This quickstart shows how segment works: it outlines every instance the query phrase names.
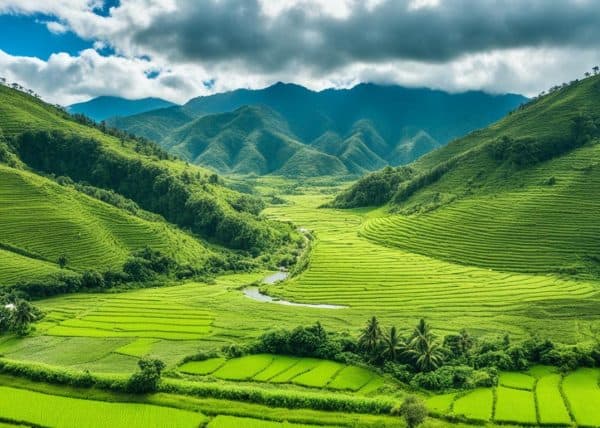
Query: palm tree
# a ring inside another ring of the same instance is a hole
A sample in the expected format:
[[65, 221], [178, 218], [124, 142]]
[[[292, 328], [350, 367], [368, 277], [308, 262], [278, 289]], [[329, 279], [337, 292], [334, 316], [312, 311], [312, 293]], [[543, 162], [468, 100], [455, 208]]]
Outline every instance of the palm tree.
[[36, 320], [36, 315], [31, 305], [26, 301], [22, 299], [17, 299], [14, 303], [14, 305], [10, 311], [9, 321], [11, 329], [20, 335], [24, 335], [28, 332], [30, 323]]
[[381, 330], [378, 319], [374, 315], [368, 322], [361, 334], [359, 338], [359, 346], [365, 351], [370, 354], [373, 354], [378, 347], [381, 336]]
[[432, 340], [429, 340], [422, 342], [422, 348], [418, 349], [412, 348], [409, 353], [415, 358], [415, 363], [418, 369], [422, 371], [431, 371], [437, 369], [441, 364], [443, 360], [443, 353], [439, 342]]
[[434, 339], [434, 335], [431, 331], [429, 324], [423, 319], [421, 319], [415, 328], [412, 337], [410, 341], [411, 348], [418, 350], [422, 350], [426, 347], [428, 343]]
[[383, 338], [383, 342], [384, 346], [382, 350], [381, 357], [385, 360], [396, 361], [399, 354], [405, 350], [405, 344], [403, 339], [398, 335], [396, 327], [393, 326]]

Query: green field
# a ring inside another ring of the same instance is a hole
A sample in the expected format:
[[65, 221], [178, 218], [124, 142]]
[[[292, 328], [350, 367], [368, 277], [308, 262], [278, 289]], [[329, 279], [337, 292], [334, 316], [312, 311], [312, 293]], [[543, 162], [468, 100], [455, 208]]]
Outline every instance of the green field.
[[[309, 269], [299, 276], [279, 286], [269, 286], [269, 292], [279, 297], [297, 302], [341, 304], [365, 312], [376, 314], [386, 321], [401, 323], [413, 323], [424, 314], [437, 328], [449, 331], [465, 327], [475, 331], [507, 333], [518, 337], [534, 332], [566, 343], [591, 339], [599, 318], [592, 308], [600, 298], [596, 282], [564, 279], [558, 276], [504, 272], [452, 263], [396, 248], [385, 247], [365, 238], [358, 233], [364, 223], [369, 224], [385, 214], [380, 210], [350, 210], [314, 209], [327, 198], [309, 195], [286, 196], [291, 205], [270, 207], [267, 211], [273, 217], [292, 221], [315, 232], [318, 238], [314, 247]], [[582, 319], [581, 311], [589, 312], [590, 316]], [[547, 316], [542, 320], [537, 314], [542, 311]], [[554, 315], [545, 311], [556, 308]]]
[[103, 428], [108, 427], [152, 427], [161, 428], [167, 426], [187, 427], [194, 428], [207, 419], [202, 414], [145, 404], [106, 402], [49, 395], [31, 391], [2, 386], [0, 386], [0, 393], [3, 397], [0, 401], [0, 416], [19, 422], [64, 428], [93, 427]]
[[565, 377], [563, 381], [562, 387], [570, 409], [577, 423], [582, 426], [596, 426], [600, 425], [600, 408], [597, 403], [600, 403], [600, 388], [598, 384], [600, 373], [597, 369], [581, 369]]
[[275, 383], [290, 383], [302, 386], [317, 388], [327, 387], [328, 389], [356, 391], [379, 379], [378, 375], [364, 368], [353, 366], [347, 366], [334, 362], [309, 358], [292, 357], [280, 355], [270, 355], [260, 354], [226, 360], [219, 358], [188, 362], [179, 367], [179, 371], [189, 374], [198, 375], [209, 375], [224, 380], [270, 382]]

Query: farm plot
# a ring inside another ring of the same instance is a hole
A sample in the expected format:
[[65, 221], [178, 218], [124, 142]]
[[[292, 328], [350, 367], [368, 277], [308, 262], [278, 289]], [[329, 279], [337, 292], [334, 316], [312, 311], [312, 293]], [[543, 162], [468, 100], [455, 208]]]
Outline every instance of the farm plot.
[[240, 358], [236, 358], [229, 360], [221, 367], [212, 374], [216, 377], [227, 380], [247, 380], [263, 370], [271, 364], [274, 356], [265, 354], [259, 354], [257, 355], [251, 355]]
[[308, 387], [321, 388], [325, 387], [337, 390], [359, 391], [372, 385], [374, 390], [381, 385], [381, 377], [366, 369], [354, 366], [346, 366], [336, 362], [311, 358], [305, 358], [265, 354], [259, 354], [226, 360], [219, 358], [213, 358], [202, 361], [193, 361], [185, 363], [179, 367], [179, 372], [198, 375], [209, 375], [226, 380], [252, 380], [260, 382], [289, 383]]
[[[117, 296], [96, 296], [96, 304], [90, 308], [90, 301], [84, 297], [86, 305], [82, 305], [81, 311], [65, 312], [70, 303], [78, 303], [80, 298], [75, 296], [63, 299], [60, 306], [52, 306], [49, 312], [50, 319], [57, 320], [56, 324], [46, 330], [46, 334], [55, 336], [90, 337], [133, 337], [151, 339], [169, 339], [176, 340], [197, 339], [205, 336], [211, 331], [212, 315], [208, 311], [190, 308], [168, 299], [145, 296], [141, 293], [133, 293], [127, 297]], [[145, 352], [149, 345], [149, 340], [132, 345], [135, 353]], [[122, 353], [128, 354], [128, 348]]]
[[529, 390], [533, 390], [535, 382], [535, 378], [526, 374], [522, 373], [514, 372], [501, 372], [499, 378], [499, 384], [505, 387], [518, 389]]
[[540, 378], [537, 383], [536, 388], [536, 397], [539, 414], [539, 420], [541, 424], [566, 425], [571, 424], [571, 418], [568, 412], [559, 388], [560, 388], [561, 374], [550, 374]]
[[472, 420], [481, 421], [488, 421], [492, 418], [493, 406], [493, 393], [491, 389], [485, 389], [477, 389], [457, 399], [454, 403], [453, 410], [453, 414], [460, 417], [464, 417]]
[[576, 371], [566, 376], [563, 381], [563, 390], [574, 417], [577, 423], [582, 426], [600, 426], [600, 388], [598, 384], [600, 373], [597, 369], [588, 369], [584, 368]]
[[501, 386], [496, 389], [497, 399], [495, 415], [494, 420], [500, 422], [506, 422], [528, 424], [536, 424], [537, 422], [535, 402], [533, 393], [529, 391], [503, 387]]
[[451, 412], [453, 404], [457, 394], [455, 393], [450, 393], [448, 394], [443, 394], [434, 396], [427, 399], [426, 402], [427, 407], [432, 413], [440, 415], [445, 415]]
[[123, 428], [142, 427], [146, 428], [171, 426], [196, 428], [207, 418], [199, 413], [152, 405], [134, 403], [112, 402], [106, 402], [51, 395], [9, 387], [0, 386], [0, 415], [5, 418], [17, 421], [25, 421], [32, 424], [62, 428], [95, 427], [102, 428], [106, 427]]

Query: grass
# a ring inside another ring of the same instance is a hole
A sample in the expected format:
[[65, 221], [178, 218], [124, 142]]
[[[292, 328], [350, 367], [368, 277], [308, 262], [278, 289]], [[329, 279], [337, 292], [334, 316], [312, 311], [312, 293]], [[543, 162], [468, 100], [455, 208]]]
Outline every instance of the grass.
[[257, 381], [268, 381], [274, 377], [282, 373], [294, 365], [298, 363], [301, 359], [297, 357], [285, 356], [278, 356], [280, 355], [274, 357], [270, 365], [266, 368], [255, 375], [253, 379]]
[[506, 387], [511, 388], [529, 390], [533, 390], [535, 382], [535, 378], [526, 374], [515, 372], [502, 372], [499, 377], [499, 384]]
[[580, 369], [564, 377], [562, 388], [576, 422], [582, 426], [596, 426], [600, 425], [600, 408], [597, 403], [600, 403], [600, 388], [598, 384], [600, 372], [596, 369]]
[[275, 422], [255, 419], [221, 415], [213, 418], [206, 428], [237, 428], [241, 427], [250, 428], [275, 428], [279, 427], [302, 428], [315, 428], [319, 426], [315, 425], [293, 424], [286, 422]]
[[453, 414], [457, 416], [479, 421], [488, 421], [492, 418], [493, 404], [493, 394], [491, 389], [477, 389], [457, 399], [454, 403], [453, 410]]
[[566, 407], [560, 391], [561, 374], [550, 374], [539, 379], [536, 386], [536, 397], [539, 414], [539, 422], [543, 424], [552, 424], [569, 425], [571, 422], [571, 418]]
[[537, 424], [536, 409], [533, 392], [523, 390], [504, 387], [501, 386], [496, 389], [497, 401], [495, 411], [494, 420], [500, 422], [508, 422], [520, 424]]
[[196, 427], [207, 419], [199, 413], [137, 403], [114, 403], [49, 395], [31, 391], [8, 387], [0, 386], [0, 394], [3, 398], [0, 402], [0, 414], [5, 418], [44, 426], [63, 427], [96, 427], [100, 428], [107, 427], [157, 427], [171, 426], [186, 427]]

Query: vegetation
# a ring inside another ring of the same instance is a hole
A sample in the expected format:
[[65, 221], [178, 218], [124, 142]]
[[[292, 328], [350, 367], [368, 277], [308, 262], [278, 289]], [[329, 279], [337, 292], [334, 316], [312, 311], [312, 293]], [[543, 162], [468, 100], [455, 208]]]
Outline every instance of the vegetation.
[[401, 415], [405, 421], [408, 428], [416, 428], [424, 422], [427, 415], [427, 409], [424, 403], [418, 397], [414, 396], [408, 396], [403, 402], [398, 411], [399, 415]]

